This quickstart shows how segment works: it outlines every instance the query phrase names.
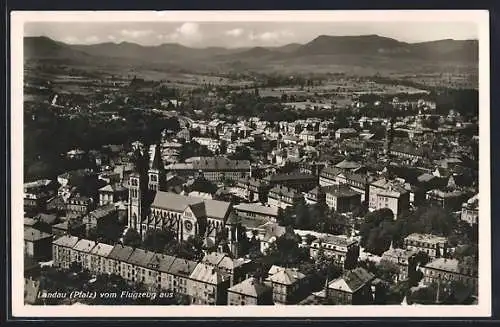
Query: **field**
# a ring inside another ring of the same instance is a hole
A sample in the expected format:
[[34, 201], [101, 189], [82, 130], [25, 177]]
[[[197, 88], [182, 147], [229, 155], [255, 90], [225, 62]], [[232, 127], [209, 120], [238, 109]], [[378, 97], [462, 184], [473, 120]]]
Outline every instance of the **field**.
[[338, 79], [325, 81], [322, 85], [299, 87], [287, 87], [265, 88], [259, 89], [259, 93], [261, 96], [280, 97], [284, 94], [290, 95], [301, 96], [328, 95], [342, 99], [350, 96], [354, 94], [382, 94], [389, 95], [403, 93], [416, 94], [425, 93], [428, 91], [408, 86], [381, 84], [372, 81], [353, 78], [340, 78]]

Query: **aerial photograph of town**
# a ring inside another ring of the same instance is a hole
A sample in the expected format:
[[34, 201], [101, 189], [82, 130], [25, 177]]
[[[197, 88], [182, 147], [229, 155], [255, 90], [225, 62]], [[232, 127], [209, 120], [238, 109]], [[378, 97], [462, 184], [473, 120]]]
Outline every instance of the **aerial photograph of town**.
[[121, 22], [65, 22], [26, 22], [23, 41], [24, 303], [33, 306], [76, 305], [219, 305], [224, 306], [269, 305], [478, 305], [479, 135], [478, 32], [473, 24], [441, 22], [337, 22], [167, 21]]

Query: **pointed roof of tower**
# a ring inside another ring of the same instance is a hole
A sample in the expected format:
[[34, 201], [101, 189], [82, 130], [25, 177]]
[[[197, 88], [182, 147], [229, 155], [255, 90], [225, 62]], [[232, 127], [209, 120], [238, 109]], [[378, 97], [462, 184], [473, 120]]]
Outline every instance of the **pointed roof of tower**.
[[151, 155], [150, 164], [150, 168], [155, 169], [160, 169], [162, 168], [161, 149], [160, 151], [161, 148], [159, 144], [155, 144], [157, 145], [154, 145], [154, 150]]

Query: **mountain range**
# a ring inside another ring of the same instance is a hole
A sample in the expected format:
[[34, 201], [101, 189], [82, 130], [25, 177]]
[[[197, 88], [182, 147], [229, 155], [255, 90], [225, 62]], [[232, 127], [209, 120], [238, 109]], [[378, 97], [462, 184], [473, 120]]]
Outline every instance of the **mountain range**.
[[380, 60], [388, 61], [409, 60], [416, 60], [425, 63], [454, 62], [460, 63], [477, 64], [478, 60], [478, 40], [457, 40], [447, 39], [435, 41], [415, 43], [402, 42], [394, 39], [375, 35], [345, 36], [332, 36], [322, 35], [305, 44], [294, 43], [278, 47], [228, 48], [217, 47], [199, 48], [192, 48], [174, 43], [163, 44], [155, 46], [145, 46], [130, 42], [93, 44], [89, 45], [78, 45], [68, 44], [45, 37], [24, 37], [24, 57], [26, 61], [36, 59], [43, 60], [62, 61], [72, 63], [98, 63], [102, 64], [137, 63], [150, 63], [178, 65], [221, 63], [256, 63], [263, 64], [271, 62], [315, 62], [319, 57], [322, 64], [340, 64], [344, 63], [355, 64], [358, 58], [365, 63]]

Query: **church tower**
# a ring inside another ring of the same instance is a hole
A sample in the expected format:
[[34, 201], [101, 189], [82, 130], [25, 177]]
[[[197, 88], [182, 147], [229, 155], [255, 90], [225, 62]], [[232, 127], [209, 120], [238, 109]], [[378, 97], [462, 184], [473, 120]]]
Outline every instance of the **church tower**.
[[151, 159], [148, 171], [148, 190], [155, 192], [159, 191], [163, 188], [164, 172], [163, 162], [161, 156], [160, 145], [153, 145], [154, 148], [151, 154]]
[[129, 193], [128, 216], [128, 227], [133, 228], [140, 232], [140, 228], [142, 217], [142, 207], [141, 209], [142, 202], [141, 181], [141, 177], [138, 173], [134, 173], [130, 175], [129, 182]]

